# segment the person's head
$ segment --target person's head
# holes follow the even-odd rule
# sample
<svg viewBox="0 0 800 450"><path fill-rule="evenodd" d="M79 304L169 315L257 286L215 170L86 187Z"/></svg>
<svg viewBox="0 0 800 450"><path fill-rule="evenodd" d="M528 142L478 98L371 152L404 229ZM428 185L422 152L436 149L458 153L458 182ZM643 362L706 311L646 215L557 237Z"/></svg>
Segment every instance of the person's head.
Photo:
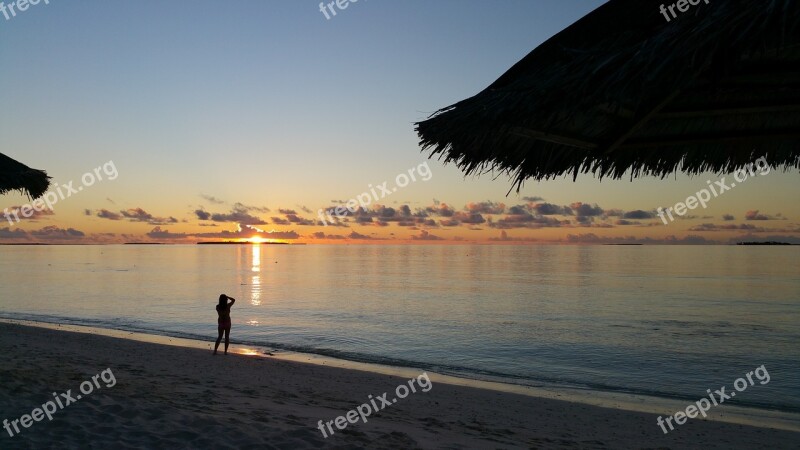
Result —
<svg viewBox="0 0 800 450"><path fill-rule="evenodd" d="M226 305L227 303L227 296L224 294L220 294L219 299L219 305Z"/></svg>

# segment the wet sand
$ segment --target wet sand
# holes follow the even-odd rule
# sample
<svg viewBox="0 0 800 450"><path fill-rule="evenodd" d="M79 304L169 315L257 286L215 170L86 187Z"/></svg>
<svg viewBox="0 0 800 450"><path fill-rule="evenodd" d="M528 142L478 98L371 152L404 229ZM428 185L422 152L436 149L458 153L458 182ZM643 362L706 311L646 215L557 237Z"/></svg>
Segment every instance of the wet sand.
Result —
<svg viewBox="0 0 800 450"><path fill-rule="evenodd" d="M543 448L664 448L775 449L800 447L800 432L693 419L665 436L656 423L656 415L444 383L446 378L429 373L432 386L428 392L422 392L424 379L416 379L416 391L375 413L340 430L333 423L326 439L318 427L319 421L328 422L387 392L389 401L395 397L397 385L409 385L409 377L246 355L212 356L208 350L156 344L104 336L0 323L0 336L4 364L0 365L0 420L15 420L71 388L72 397L80 393L81 383L109 368L117 384L98 379L91 393L36 423L11 437L1 429L0 448L166 448Z"/></svg>

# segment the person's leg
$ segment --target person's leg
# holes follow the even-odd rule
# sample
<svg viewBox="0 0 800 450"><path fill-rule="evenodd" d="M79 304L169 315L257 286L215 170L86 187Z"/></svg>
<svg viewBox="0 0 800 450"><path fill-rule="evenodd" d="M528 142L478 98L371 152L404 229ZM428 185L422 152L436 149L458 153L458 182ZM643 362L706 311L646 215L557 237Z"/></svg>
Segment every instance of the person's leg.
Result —
<svg viewBox="0 0 800 450"><path fill-rule="evenodd" d="M225 354L227 354L229 343L229 339L230 327L229 327L225 329Z"/></svg>
<svg viewBox="0 0 800 450"><path fill-rule="evenodd" d="M222 328L218 328L218 337L216 341L213 354L217 354L217 350L221 342L223 335L223 330Z"/></svg>

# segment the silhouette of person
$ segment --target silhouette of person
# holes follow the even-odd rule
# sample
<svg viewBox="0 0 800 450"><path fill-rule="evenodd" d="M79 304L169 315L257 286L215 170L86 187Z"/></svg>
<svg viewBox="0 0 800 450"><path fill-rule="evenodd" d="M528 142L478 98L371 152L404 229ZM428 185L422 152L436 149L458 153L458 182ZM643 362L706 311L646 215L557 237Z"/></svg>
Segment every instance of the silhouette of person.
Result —
<svg viewBox="0 0 800 450"><path fill-rule="evenodd" d="M227 355L229 344L229 336L231 327L230 308L235 303L235 299L224 294L219 295L219 302L216 306L216 310L218 314L218 332L219 334L215 344L214 353L215 356L216 354L224 333L225 337L225 341L224 354ZM230 303L226 302L230 299Z"/></svg>

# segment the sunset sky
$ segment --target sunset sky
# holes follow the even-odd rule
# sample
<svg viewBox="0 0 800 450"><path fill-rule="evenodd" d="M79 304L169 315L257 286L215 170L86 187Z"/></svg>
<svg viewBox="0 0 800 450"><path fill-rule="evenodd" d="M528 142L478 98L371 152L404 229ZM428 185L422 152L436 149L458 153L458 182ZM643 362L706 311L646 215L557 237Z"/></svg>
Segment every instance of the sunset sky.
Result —
<svg viewBox="0 0 800 450"><path fill-rule="evenodd" d="M31 7L8 20L0 14L0 152L51 175L58 185L80 186L83 173L94 172L104 178L28 219L0 224L0 243L37 242L66 243L185 242L248 238L256 234L266 239L308 243L398 242L725 243L743 240L782 240L800 243L800 178L796 172L758 174L666 226L655 214L656 208L672 206L722 177L734 181L730 174L678 175L667 179L599 180L591 176L526 183L518 195L504 173L465 178L458 169L421 154L413 125L438 109L478 93L539 44L598 6L604 1L510 0L499 2L361 0L327 20L316 1L191 2L71 2L52 0ZM367 208L325 227L317 211L338 206L387 181L392 194L372 201ZM413 168L429 175L394 191L396 177ZM15 193L0 198L0 209L13 210L30 200Z"/></svg>

